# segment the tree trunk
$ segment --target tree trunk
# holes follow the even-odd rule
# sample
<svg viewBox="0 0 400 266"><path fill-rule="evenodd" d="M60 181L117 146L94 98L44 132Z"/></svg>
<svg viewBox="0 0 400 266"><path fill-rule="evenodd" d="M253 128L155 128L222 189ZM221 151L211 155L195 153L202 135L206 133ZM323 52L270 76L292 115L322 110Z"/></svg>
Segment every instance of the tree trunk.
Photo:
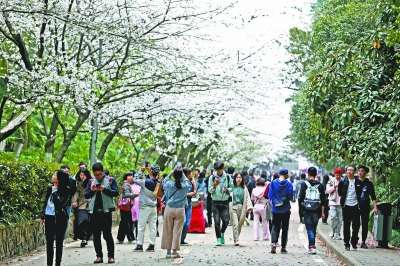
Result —
<svg viewBox="0 0 400 266"><path fill-rule="evenodd" d="M68 149L72 142L72 141L76 136L84 122L88 119L90 112L85 112L87 113L80 113L77 121L73 127L68 133L55 157L55 162L57 163L61 163Z"/></svg>
<svg viewBox="0 0 400 266"><path fill-rule="evenodd" d="M22 112L18 115L13 118L5 127L0 130L0 141L2 141L7 138L11 135L22 126L22 125L27 119L34 111L36 106L35 104L30 104L25 111Z"/></svg>
<svg viewBox="0 0 400 266"><path fill-rule="evenodd" d="M46 133L46 140L47 138L45 145L45 161L47 162L51 162L53 158L54 152L54 148L57 131L59 124L58 119L57 121L56 116L54 113L52 121L49 131L49 132Z"/></svg>
<svg viewBox="0 0 400 266"><path fill-rule="evenodd" d="M118 133L121 128L127 121L128 120L120 120L122 121L118 121L114 128L114 130L109 134L107 136L102 143L101 147L98 154L97 155L97 159L100 161L102 161L109 145L113 139Z"/></svg>

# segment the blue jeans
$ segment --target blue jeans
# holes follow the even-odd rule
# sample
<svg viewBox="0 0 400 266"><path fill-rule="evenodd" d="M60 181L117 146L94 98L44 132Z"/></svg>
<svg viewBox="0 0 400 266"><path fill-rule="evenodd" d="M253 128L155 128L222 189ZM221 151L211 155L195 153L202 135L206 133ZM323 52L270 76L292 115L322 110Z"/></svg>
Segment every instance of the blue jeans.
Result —
<svg viewBox="0 0 400 266"><path fill-rule="evenodd" d="M188 227L189 229L192 213L192 206L190 205L189 207L185 209L185 221L184 221L182 233L181 238L181 243L183 243L185 239L188 232Z"/></svg>
<svg viewBox="0 0 400 266"><path fill-rule="evenodd" d="M316 230L320 217L319 213L305 211L304 214L304 221L308 236L309 242L309 246L315 246L315 242Z"/></svg>

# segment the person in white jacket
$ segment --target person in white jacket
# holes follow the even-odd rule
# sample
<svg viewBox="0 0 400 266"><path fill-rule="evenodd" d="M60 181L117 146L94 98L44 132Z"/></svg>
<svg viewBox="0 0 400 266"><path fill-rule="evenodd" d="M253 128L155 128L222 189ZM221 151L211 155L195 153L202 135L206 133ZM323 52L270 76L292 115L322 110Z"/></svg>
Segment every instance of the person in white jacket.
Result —
<svg viewBox="0 0 400 266"><path fill-rule="evenodd" d="M329 205L330 211L329 211L331 218L331 231L329 235L332 239L341 240L340 232L342 225L342 208L340 204L340 197L338 193L338 186L340 181L342 177L343 172L341 168L336 168L334 171L334 175L335 177L328 182L326 187L326 191L329 195Z"/></svg>

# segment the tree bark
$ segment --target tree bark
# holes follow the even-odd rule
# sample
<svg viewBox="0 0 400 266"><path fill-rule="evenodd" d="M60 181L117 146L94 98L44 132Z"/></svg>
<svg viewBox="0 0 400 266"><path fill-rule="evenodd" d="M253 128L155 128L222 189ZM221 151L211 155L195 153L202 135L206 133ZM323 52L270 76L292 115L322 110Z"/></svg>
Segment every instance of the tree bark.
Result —
<svg viewBox="0 0 400 266"><path fill-rule="evenodd" d="M107 136L102 143L101 147L98 154L97 155L97 159L100 161L102 161L109 145L113 139L118 133L121 128L127 121L128 120L120 120L122 121L118 121L115 126L113 131L109 134Z"/></svg>
<svg viewBox="0 0 400 266"><path fill-rule="evenodd" d="M67 151L73 140L76 136L84 122L89 118L90 112L85 112L87 113L79 113L78 119L74 126L73 127L68 133L62 144L55 157L55 162L57 163L61 163Z"/></svg>
<svg viewBox="0 0 400 266"><path fill-rule="evenodd" d="M36 106L35 104L31 104L29 105L28 105L27 109L22 112L18 115L13 118L5 127L0 130L0 141L2 141L11 135L21 127L22 125L27 119L34 111Z"/></svg>

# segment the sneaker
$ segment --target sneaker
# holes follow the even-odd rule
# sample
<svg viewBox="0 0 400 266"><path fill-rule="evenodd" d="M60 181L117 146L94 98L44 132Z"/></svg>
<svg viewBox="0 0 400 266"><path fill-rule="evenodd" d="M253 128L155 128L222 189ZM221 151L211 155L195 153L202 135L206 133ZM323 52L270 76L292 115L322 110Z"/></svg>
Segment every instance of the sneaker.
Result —
<svg viewBox="0 0 400 266"><path fill-rule="evenodd" d="M167 252L166 257L167 258L171 258L171 252Z"/></svg>
<svg viewBox="0 0 400 266"><path fill-rule="evenodd" d="M156 247L152 244L149 244L148 249L147 247L146 252L154 252L155 251L154 247Z"/></svg>
<svg viewBox="0 0 400 266"><path fill-rule="evenodd" d="M318 253L316 251L316 247L314 246L309 246L308 253L308 254L312 254L311 255Z"/></svg>
<svg viewBox="0 0 400 266"><path fill-rule="evenodd" d="M256 238L255 237L254 241L258 241L260 239Z"/></svg>
<svg viewBox="0 0 400 266"><path fill-rule="evenodd" d="M286 248L281 247L283 248L281 248L281 253L287 253L287 252Z"/></svg>
<svg viewBox="0 0 400 266"><path fill-rule="evenodd" d="M239 244L238 240L234 240L234 246L239 246Z"/></svg>
<svg viewBox="0 0 400 266"><path fill-rule="evenodd" d="M225 240L224 235L225 234L221 233L221 244L224 245L225 244Z"/></svg>
<svg viewBox="0 0 400 266"><path fill-rule="evenodd" d="M272 254L276 254L276 243L272 243L271 246L271 252Z"/></svg>
<svg viewBox="0 0 400 266"><path fill-rule="evenodd" d="M117 239L116 244L123 244L123 241L118 240Z"/></svg>
<svg viewBox="0 0 400 266"><path fill-rule="evenodd" d="M278 247L280 247L281 246L279 242L277 242L276 245Z"/></svg>
<svg viewBox="0 0 400 266"><path fill-rule="evenodd" d="M345 244L345 249L346 251L350 251L350 245L349 244Z"/></svg>
<svg viewBox="0 0 400 266"><path fill-rule="evenodd" d="M334 236L334 232L332 230L329 235L330 238L333 238Z"/></svg>
<svg viewBox="0 0 400 266"><path fill-rule="evenodd" d="M221 246L222 245L221 238L217 238L216 246Z"/></svg>
<svg viewBox="0 0 400 266"><path fill-rule="evenodd" d="M85 247L87 245L87 241L86 240L82 240L80 245L81 247Z"/></svg>
<svg viewBox="0 0 400 266"><path fill-rule="evenodd" d="M189 243L185 242L181 242L180 245L183 246L189 246Z"/></svg>
<svg viewBox="0 0 400 266"><path fill-rule="evenodd" d="M132 250L135 252L143 252L143 246L138 244L135 249Z"/></svg>
<svg viewBox="0 0 400 266"><path fill-rule="evenodd" d="M182 258L182 256L178 253L172 253L171 256L172 259L178 258Z"/></svg>
<svg viewBox="0 0 400 266"><path fill-rule="evenodd" d="M341 236L338 234L336 234L334 239L337 240L342 240Z"/></svg>
<svg viewBox="0 0 400 266"><path fill-rule="evenodd" d="M355 250L357 250L357 245L356 244L352 244L352 248Z"/></svg>
<svg viewBox="0 0 400 266"><path fill-rule="evenodd" d="M368 249L367 244L366 246L365 241L363 241L360 247L360 248L367 249Z"/></svg>

